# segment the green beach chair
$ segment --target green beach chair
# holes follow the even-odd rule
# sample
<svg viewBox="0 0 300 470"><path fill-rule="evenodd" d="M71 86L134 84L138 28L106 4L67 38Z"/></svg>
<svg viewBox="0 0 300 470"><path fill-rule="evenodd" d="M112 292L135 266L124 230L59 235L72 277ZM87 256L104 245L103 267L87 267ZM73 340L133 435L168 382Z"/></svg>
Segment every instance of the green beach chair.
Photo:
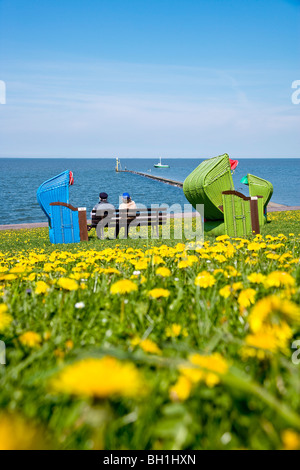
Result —
<svg viewBox="0 0 300 470"><path fill-rule="evenodd" d="M226 234L231 237L246 237L251 235L260 233L260 228L263 223L263 200L262 196L248 197L244 196L243 194L236 191L226 191L222 193L225 228Z"/></svg>
<svg viewBox="0 0 300 470"><path fill-rule="evenodd" d="M204 231L215 236L222 235L226 233L231 236L248 236L254 232L258 234L261 226L267 221L265 216L267 205L273 193L273 188L272 184L265 180L250 174L242 179L242 182L249 185L250 197L248 198L240 193L235 192L231 173L232 169L230 160L228 154L224 154L204 161L185 179L183 186L183 190L187 199L197 211L197 205L204 205ZM259 219L253 225L253 217ZM242 220L237 220L240 215ZM229 191L230 194L223 194ZM251 216L251 211L255 214Z"/></svg>

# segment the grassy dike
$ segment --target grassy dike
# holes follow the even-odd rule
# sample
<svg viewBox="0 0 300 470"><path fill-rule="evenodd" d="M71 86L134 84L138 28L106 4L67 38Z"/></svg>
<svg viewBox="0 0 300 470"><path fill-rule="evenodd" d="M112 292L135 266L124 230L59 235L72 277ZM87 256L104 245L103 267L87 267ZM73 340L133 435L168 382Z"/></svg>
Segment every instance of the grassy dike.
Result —
<svg viewBox="0 0 300 470"><path fill-rule="evenodd" d="M46 229L40 229L0 232L0 339L5 345L6 364L0 365L0 448L119 449L300 449L300 366L295 341L300 339L300 322L299 211L271 213L261 235L250 239L206 238L203 249L189 250L183 240L99 240L93 232L88 243L51 246Z"/></svg>

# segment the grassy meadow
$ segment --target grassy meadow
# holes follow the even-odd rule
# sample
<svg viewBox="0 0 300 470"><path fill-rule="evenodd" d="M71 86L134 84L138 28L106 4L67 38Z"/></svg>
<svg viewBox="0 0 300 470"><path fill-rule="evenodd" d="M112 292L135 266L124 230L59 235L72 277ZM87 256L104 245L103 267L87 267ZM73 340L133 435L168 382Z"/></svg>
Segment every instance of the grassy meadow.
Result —
<svg viewBox="0 0 300 470"><path fill-rule="evenodd" d="M191 250L182 240L99 240L93 230L89 242L71 245L51 245L48 240L48 229L0 231L0 340L5 343L0 370L0 448L9 449L276 449L300 449L300 363L295 341L300 340L300 243L300 211L271 213L262 234L251 239L205 238L204 247Z"/></svg>

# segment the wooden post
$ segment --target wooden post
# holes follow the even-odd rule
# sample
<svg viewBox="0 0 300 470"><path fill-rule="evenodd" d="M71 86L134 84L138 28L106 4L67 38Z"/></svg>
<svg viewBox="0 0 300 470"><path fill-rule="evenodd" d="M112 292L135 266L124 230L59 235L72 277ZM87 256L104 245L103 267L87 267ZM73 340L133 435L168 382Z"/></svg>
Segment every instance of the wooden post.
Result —
<svg viewBox="0 0 300 470"><path fill-rule="evenodd" d="M256 197L251 197L250 203L251 219L252 228L252 232L256 234L260 234L259 218L258 209L258 198Z"/></svg>
<svg viewBox="0 0 300 470"><path fill-rule="evenodd" d="M79 222L80 238L81 241L88 241L87 221L86 210L86 208L82 207L80 208L78 208L78 218Z"/></svg>

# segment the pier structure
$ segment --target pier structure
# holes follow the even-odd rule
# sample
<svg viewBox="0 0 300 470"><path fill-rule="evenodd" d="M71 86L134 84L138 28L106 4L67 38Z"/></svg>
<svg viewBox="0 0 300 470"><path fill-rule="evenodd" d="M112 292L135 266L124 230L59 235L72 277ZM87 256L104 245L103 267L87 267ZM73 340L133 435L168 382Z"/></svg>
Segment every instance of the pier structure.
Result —
<svg viewBox="0 0 300 470"><path fill-rule="evenodd" d="M127 170L121 170L121 172L136 174L137 175L152 179L153 180L159 181L173 186L182 188L183 186L183 182L181 182L167 178L157 176L148 174L148 173L141 172L125 169Z"/></svg>
<svg viewBox="0 0 300 470"><path fill-rule="evenodd" d="M148 173L131 170L126 169L122 170L120 162L120 161L117 157L116 162L116 172L121 173L129 173L134 174L148 178L154 180L162 182L173 186L182 188L183 186L183 182L178 181L171 179L163 177L152 175Z"/></svg>

